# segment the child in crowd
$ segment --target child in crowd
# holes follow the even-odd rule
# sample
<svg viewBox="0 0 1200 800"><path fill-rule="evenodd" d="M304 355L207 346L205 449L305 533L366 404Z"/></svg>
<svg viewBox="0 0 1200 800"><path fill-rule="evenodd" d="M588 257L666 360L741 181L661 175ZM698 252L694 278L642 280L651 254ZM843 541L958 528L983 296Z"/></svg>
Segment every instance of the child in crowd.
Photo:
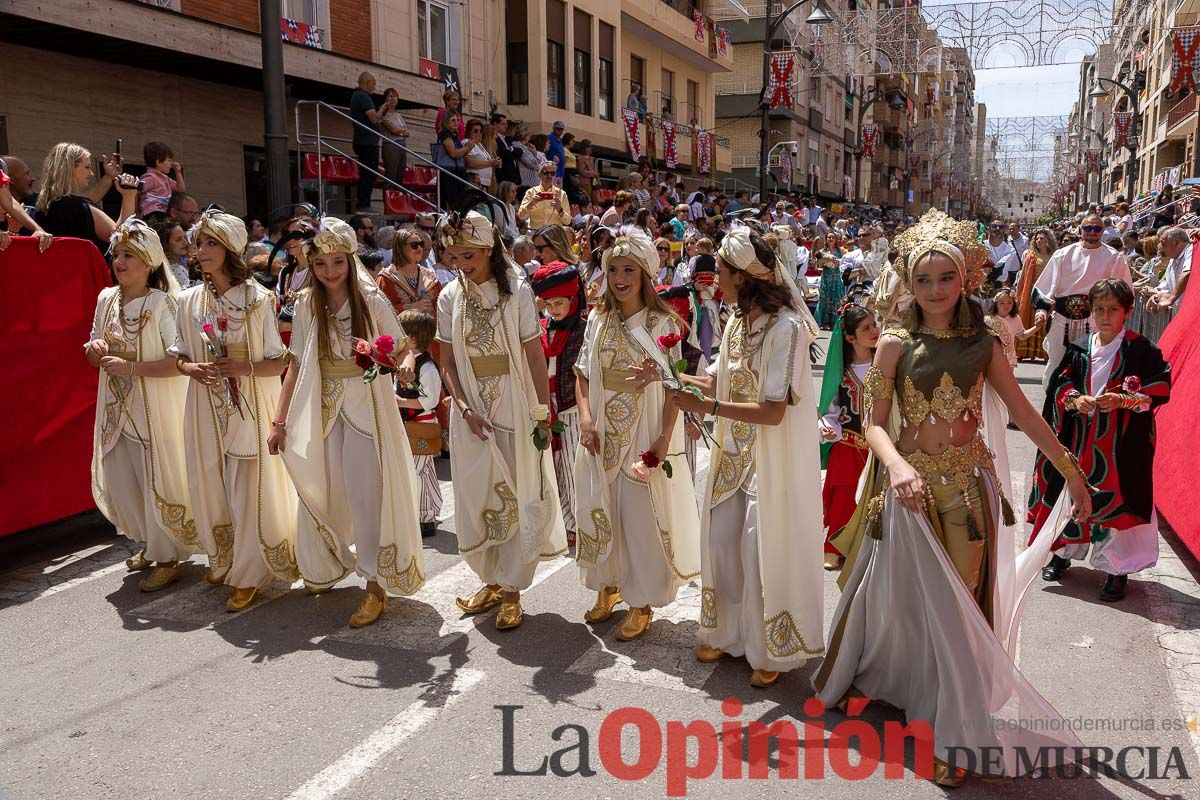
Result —
<svg viewBox="0 0 1200 800"><path fill-rule="evenodd" d="M862 423L865 375L871 366L880 332L872 313L862 306L847 303L839 310L824 371L819 408L824 413L818 424L821 443L822 467L827 470L822 494L824 522L826 531L824 566L828 571L842 567L844 555L831 541L850 520L857 506L857 487L869 454Z"/></svg>
<svg viewBox="0 0 1200 800"><path fill-rule="evenodd" d="M442 447L441 427L437 418L437 410L442 392L442 383L438 367L430 351L436 331L434 316L417 309L408 309L399 314L400 325L407 336L407 349L415 358L413 383L398 387L398 402L414 460L415 469L420 485L420 528L422 539L436 535L438 516L442 508L442 496L434 461Z"/></svg>
<svg viewBox="0 0 1200 800"><path fill-rule="evenodd" d="M1092 488L1094 511L1084 527L1073 520L1065 526L1053 547L1057 550L1041 574L1046 581L1057 581L1073 560L1089 556L1093 567L1108 575L1099 599L1113 603L1125 597L1129 575L1158 563L1158 523L1153 501L1152 464L1156 436L1153 409L1169 401L1170 369L1158 348L1146 338L1125 328L1135 302L1132 290L1123 280L1103 279L1088 292L1094 333L1070 346L1050 382L1043 416L1052 423L1061 443L1075 454ZM1035 468L1036 483L1031 492L1028 519L1033 525L1031 541L1050 517L1064 482L1047 459L1039 453Z"/></svg>
<svg viewBox="0 0 1200 800"><path fill-rule="evenodd" d="M174 160L172 149L163 142L153 141L145 144L143 151L146 171L142 177L143 188L139 201L139 213L142 217L155 212L166 213L171 195L177 191L182 192L186 191L182 164Z"/></svg>

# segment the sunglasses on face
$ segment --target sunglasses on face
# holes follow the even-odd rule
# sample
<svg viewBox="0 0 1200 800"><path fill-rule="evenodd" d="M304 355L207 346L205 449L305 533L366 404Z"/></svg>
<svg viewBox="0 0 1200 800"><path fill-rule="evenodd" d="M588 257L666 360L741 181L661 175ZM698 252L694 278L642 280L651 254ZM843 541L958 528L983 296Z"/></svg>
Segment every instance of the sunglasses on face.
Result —
<svg viewBox="0 0 1200 800"><path fill-rule="evenodd" d="M1086 233L1095 233L1103 231L1103 227L1099 225L1085 225L1080 228L1081 232Z"/></svg>
<svg viewBox="0 0 1200 800"><path fill-rule="evenodd" d="M669 253L671 248L667 247L659 247L657 248L656 248L658 252L663 253Z"/></svg>

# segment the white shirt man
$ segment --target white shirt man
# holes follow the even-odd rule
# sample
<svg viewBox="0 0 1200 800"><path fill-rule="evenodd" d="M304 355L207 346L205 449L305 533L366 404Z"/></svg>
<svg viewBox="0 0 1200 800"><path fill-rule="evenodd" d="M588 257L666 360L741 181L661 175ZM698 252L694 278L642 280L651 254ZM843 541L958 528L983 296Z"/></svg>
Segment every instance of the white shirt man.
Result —
<svg viewBox="0 0 1200 800"><path fill-rule="evenodd" d="M1101 243L1104 224L1099 214L1089 214L1080 225L1081 241L1059 249L1049 259L1033 289L1041 296L1035 299L1040 307L1036 315L1037 321L1044 325L1051 305L1056 312L1046 336L1044 345L1049 356L1043 379L1045 385L1059 365L1065 352L1068 339L1073 341L1092 331L1085 296L1098 281L1108 278L1122 280L1132 287L1132 278L1128 261L1124 255ZM1083 296L1083 301L1071 300ZM1067 314L1075 317L1069 320Z"/></svg>
<svg viewBox="0 0 1200 800"><path fill-rule="evenodd" d="M814 216L814 220L813 224L817 234L822 239L830 233L830 227L824 217L824 210L814 206L814 211L818 212Z"/></svg>
<svg viewBox="0 0 1200 800"><path fill-rule="evenodd" d="M990 229L990 235L987 244L990 260L993 265L993 269L998 270L1002 268L1003 280L1007 283L1011 282L1011 278L1020 271L1020 263L1013 245L1006 240L1004 225L993 223Z"/></svg>
<svg viewBox="0 0 1200 800"><path fill-rule="evenodd" d="M1160 248L1165 255L1171 258L1156 289L1159 296L1159 302L1162 307L1168 307L1176 300L1183 286L1183 279L1190 274L1193 246L1186 231L1178 227L1170 227L1160 235Z"/></svg>
<svg viewBox="0 0 1200 800"><path fill-rule="evenodd" d="M839 269L842 275L846 276L853 270L862 268L864 254L860 247L856 244L853 248L845 253L840 260L839 265Z"/></svg>
<svg viewBox="0 0 1200 800"><path fill-rule="evenodd" d="M824 209L814 201L809 210L808 217L808 224L816 225L821 213Z"/></svg>
<svg viewBox="0 0 1200 800"><path fill-rule="evenodd" d="M1018 264L1023 264L1027 252L1029 247L1029 238L1021 232L1020 223L1014 222L1009 224L1009 235L1010 241L1017 255Z"/></svg>

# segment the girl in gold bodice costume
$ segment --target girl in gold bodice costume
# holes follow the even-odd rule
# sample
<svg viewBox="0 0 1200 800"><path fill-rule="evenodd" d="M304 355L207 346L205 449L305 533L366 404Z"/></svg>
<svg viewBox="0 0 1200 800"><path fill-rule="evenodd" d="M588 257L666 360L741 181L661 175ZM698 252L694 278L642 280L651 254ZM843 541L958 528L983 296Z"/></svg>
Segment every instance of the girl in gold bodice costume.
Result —
<svg viewBox="0 0 1200 800"><path fill-rule="evenodd" d="M1003 448L1004 422L993 420L987 409L1001 400L1017 424L1065 475L1076 520L1091 515L1089 489L1076 463L1021 392L999 342L985 325L981 311L970 295L982 280L986 251L976 240L976 225L932 211L896 240L903 262L896 271L915 299L901 326L885 329L866 380L866 438L874 457L857 515L835 545L849 556L840 581L844 590L830 630L826 658L813 683L826 705L843 704L853 694L883 700L905 710L909 723L926 720L932 729L935 758L1000 746L1004 776L1020 774L1015 747L1050 742L1075 745L1066 726L1048 727L1043 720L1059 716L1026 681L1012 661L1022 598L1051 541L1039 541L1015 558L1014 520L1007 496L1007 465L992 454ZM960 755L956 765L935 761L935 780L952 786L962 782L968 770L986 772L978 762L964 765ZM1061 735L1035 737L1031 731L1062 731Z"/></svg>

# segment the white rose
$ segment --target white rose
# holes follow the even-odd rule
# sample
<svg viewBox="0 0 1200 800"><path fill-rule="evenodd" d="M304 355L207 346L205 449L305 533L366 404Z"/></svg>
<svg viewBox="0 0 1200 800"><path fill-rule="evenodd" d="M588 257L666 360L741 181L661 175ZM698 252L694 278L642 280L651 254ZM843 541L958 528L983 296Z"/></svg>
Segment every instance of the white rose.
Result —
<svg viewBox="0 0 1200 800"><path fill-rule="evenodd" d="M538 404L531 407L529 413L531 421L540 422L548 420L550 416L550 409L548 405L542 404Z"/></svg>

